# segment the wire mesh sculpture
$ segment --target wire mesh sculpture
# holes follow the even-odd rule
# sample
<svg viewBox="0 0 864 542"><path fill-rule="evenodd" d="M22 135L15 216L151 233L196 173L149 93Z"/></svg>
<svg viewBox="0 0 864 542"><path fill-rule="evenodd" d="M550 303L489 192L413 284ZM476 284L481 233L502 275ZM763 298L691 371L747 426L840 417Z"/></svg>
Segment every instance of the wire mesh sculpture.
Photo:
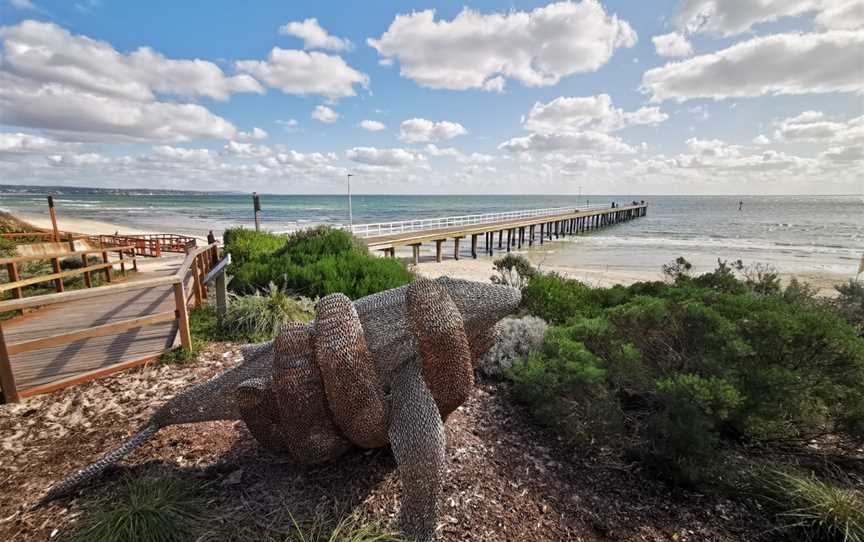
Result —
<svg viewBox="0 0 864 542"><path fill-rule="evenodd" d="M496 323L518 307L521 293L514 288L442 277L435 280L424 279L351 302L344 294L332 294L321 299L316 307L316 319L308 324L295 323L286 327L274 341L244 348L242 364L169 400L127 443L53 486L42 502L62 496L77 485L95 477L152 437L160 428L175 424L242 419L261 445L285 455L298 464L312 464L334 459L351 447L374 448L390 445L396 458L403 489L399 524L403 532L421 541L433 540L445 470L445 441L443 421L468 398L474 382L474 364L494 344Z"/></svg>

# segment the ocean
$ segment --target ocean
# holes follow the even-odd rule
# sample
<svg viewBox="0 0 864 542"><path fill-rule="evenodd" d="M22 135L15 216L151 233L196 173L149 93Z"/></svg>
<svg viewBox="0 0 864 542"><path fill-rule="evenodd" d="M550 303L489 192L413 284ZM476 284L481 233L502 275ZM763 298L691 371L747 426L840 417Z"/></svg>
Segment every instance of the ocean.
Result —
<svg viewBox="0 0 864 542"><path fill-rule="evenodd" d="M650 205L646 217L588 235L533 248L528 255L536 262L551 266L573 266L585 268L625 268L658 270L662 264L682 254L700 268L711 268L718 258L769 263L784 273L825 274L841 277L854 275L864 252L864 196L603 196L541 195L519 196L407 196L355 195L352 199L354 224L486 213L490 212L644 200ZM62 195L54 198L61 224L64 216L109 222L140 229L203 235L211 229L218 235L228 226L253 226L252 200L250 195L170 195L136 196L100 195ZM346 196L310 196L262 195L262 226L271 231L286 231L318 224L346 224L349 218ZM46 205L44 196L0 194L0 209L27 214L46 214Z"/></svg>

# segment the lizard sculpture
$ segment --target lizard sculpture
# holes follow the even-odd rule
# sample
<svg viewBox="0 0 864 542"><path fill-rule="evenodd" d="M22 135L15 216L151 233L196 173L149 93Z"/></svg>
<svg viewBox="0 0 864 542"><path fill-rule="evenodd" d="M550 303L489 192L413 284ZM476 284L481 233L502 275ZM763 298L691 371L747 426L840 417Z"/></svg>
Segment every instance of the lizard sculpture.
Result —
<svg viewBox="0 0 864 542"><path fill-rule="evenodd" d="M436 280L420 279L410 285L374 294L352 303L344 294L323 297L316 306L316 319L308 324L295 323L286 327L274 341L244 348L242 364L178 395L159 408L132 439L94 463L54 485L43 501L61 496L80 483L93 478L148 440L161 428L169 425L241 418L259 443L304 465L332 460L351 447L374 448L390 445L397 461L403 490L399 524L404 533L421 541L433 540L445 467L445 440L443 424L449 414L466 400L473 386L473 363L494 343L496 322L517 309L521 296L515 288L442 277Z"/></svg>

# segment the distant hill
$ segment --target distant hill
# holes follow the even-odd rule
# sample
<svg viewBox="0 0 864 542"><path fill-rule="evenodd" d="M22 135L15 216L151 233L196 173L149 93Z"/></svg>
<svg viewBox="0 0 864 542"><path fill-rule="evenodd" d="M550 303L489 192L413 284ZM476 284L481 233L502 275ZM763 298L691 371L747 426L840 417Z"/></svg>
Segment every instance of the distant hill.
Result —
<svg viewBox="0 0 864 542"><path fill-rule="evenodd" d="M201 195L239 195L245 193L236 191L203 191L181 190L138 188L107 188L63 186L4 185L0 183L0 194L33 194L80 195L84 194L105 195Z"/></svg>

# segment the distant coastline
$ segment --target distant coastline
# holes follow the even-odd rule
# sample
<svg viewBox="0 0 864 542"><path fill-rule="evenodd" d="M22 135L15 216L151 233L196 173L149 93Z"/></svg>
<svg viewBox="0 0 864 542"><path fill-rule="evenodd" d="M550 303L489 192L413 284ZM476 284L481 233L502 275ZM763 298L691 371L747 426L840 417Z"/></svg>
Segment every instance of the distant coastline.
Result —
<svg viewBox="0 0 864 542"><path fill-rule="evenodd" d="M74 186L67 186L51 185L41 186L6 184L0 184L0 194L11 195L107 195L130 196L165 195L188 195L192 196L225 195L243 195L247 193L240 191L203 191L141 188L109 188Z"/></svg>

